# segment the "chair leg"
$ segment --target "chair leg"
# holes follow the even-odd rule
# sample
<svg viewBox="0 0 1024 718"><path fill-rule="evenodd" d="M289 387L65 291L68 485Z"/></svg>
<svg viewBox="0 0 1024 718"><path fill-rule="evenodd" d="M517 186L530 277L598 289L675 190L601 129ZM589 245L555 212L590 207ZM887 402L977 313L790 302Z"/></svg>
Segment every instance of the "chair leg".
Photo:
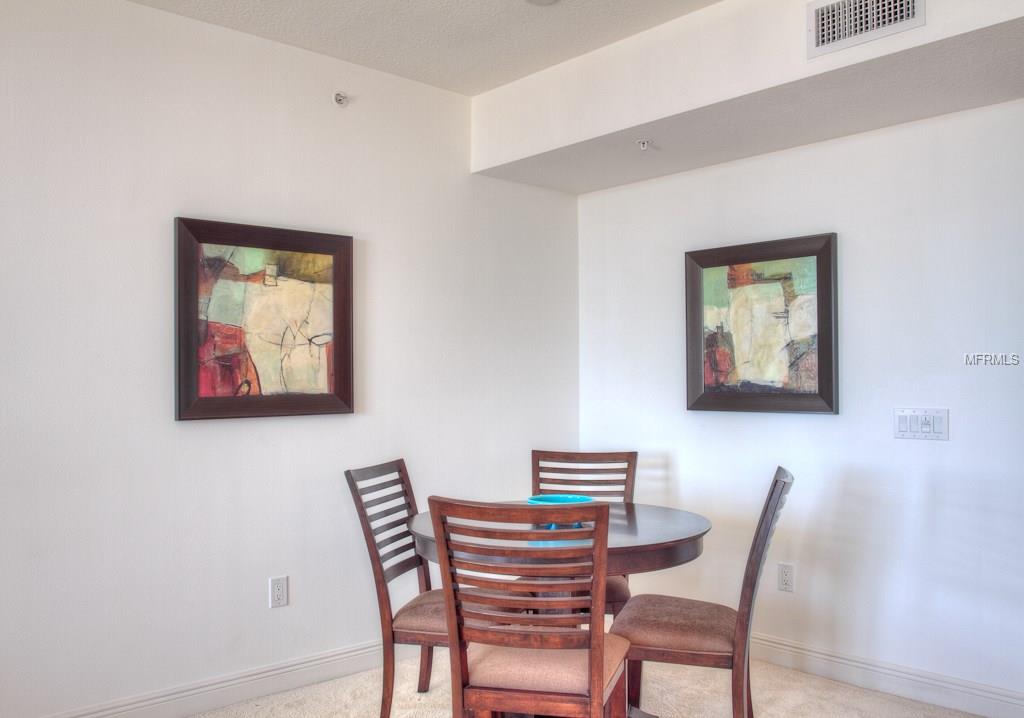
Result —
<svg viewBox="0 0 1024 718"><path fill-rule="evenodd" d="M627 683L628 705L631 706L639 707L640 705L643 661L627 660Z"/></svg>
<svg viewBox="0 0 1024 718"><path fill-rule="evenodd" d="M748 661L746 673L746 679L747 695L746 699L747 707L747 718L754 718L753 706L752 705L751 682L751 674L749 665L749 661Z"/></svg>
<svg viewBox="0 0 1024 718"><path fill-rule="evenodd" d="M734 666L731 672L732 676L732 698L733 718L749 718L748 712L748 690L749 686L747 672L744 666Z"/></svg>
<svg viewBox="0 0 1024 718"><path fill-rule="evenodd" d="M420 655L420 663L418 684L417 691L420 693L425 693L429 691L432 668L433 650L433 646L421 646Z"/></svg>
<svg viewBox="0 0 1024 718"><path fill-rule="evenodd" d="M383 681L380 718L390 718L390 715L394 685L395 657L394 645L392 641L385 639L383 643Z"/></svg>
<svg viewBox="0 0 1024 718"><path fill-rule="evenodd" d="M626 718L628 713L626 704L627 696L627 672L623 671L610 696L608 702L605 707L605 714L606 718Z"/></svg>

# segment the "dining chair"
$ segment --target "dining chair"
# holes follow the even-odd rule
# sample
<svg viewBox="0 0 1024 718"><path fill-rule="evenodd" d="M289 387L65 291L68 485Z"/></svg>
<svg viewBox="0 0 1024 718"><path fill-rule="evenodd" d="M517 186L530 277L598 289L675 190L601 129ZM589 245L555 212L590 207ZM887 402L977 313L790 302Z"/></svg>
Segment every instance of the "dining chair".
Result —
<svg viewBox="0 0 1024 718"><path fill-rule="evenodd" d="M419 693L427 692L429 688L434 646L446 646L448 638L444 608L444 596L440 590L431 590L429 566L415 551L414 539L408 527L409 520L418 513L405 461L400 459L374 466L345 471L345 475L352 494L368 551L375 585L381 624L383 651L383 682L380 718L389 718L394 686L395 644L420 645ZM389 588L391 581L413 570L417 572L419 593L393 614Z"/></svg>
<svg viewBox="0 0 1024 718"><path fill-rule="evenodd" d="M571 493L589 496L605 500L633 502L638 452L574 452L533 450L532 455L533 472L532 489L534 495L543 494ZM608 576L606 588L606 610L616 616L631 596L628 576Z"/></svg>
<svg viewBox="0 0 1024 718"><path fill-rule="evenodd" d="M639 706L643 661L650 661L728 669L732 671L731 693L734 718L753 718L750 683L749 650L753 606L767 550L787 495L793 483L793 476L782 467L778 467L768 493L749 553L741 590L738 610L718 604L661 595L638 595L630 600L614 621L610 633L629 639L631 646L628 656L628 692L630 705Z"/></svg>
<svg viewBox="0 0 1024 718"><path fill-rule="evenodd" d="M570 718L626 718L626 694L624 660L630 644L619 636L606 636L604 628L604 593L607 557L608 505L600 502L557 507L478 503L431 497L429 502L441 570L450 646L453 718L494 718L507 712Z"/></svg>

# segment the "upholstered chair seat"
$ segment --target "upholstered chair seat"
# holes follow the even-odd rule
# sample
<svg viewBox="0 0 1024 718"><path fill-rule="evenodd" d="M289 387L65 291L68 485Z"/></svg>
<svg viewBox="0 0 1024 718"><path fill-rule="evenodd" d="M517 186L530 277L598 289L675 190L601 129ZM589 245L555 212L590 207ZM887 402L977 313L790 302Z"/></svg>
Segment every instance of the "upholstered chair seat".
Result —
<svg viewBox="0 0 1024 718"><path fill-rule="evenodd" d="M575 694L582 695L587 693L589 686L589 649L557 650L515 648L483 644L471 644L467 651L469 672L473 687ZM606 691L629 650L629 642L621 637L608 635L604 643L603 674Z"/></svg>
<svg viewBox="0 0 1024 718"><path fill-rule="evenodd" d="M417 595L396 613L393 620L393 628L397 631L432 633L447 639L447 629L444 598L443 590L431 590Z"/></svg>
<svg viewBox="0 0 1024 718"><path fill-rule="evenodd" d="M717 653L732 656L737 613L734 609L723 605L676 597L644 594L636 597L629 601L616 618L611 630L613 634L627 639L632 644L650 649L698 653Z"/></svg>

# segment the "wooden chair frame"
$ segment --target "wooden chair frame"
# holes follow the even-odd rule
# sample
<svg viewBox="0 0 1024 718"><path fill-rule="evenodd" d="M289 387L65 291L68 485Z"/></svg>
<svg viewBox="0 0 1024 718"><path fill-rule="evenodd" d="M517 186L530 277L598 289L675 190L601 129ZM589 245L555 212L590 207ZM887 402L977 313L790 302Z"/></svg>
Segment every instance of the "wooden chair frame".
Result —
<svg viewBox="0 0 1024 718"><path fill-rule="evenodd" d="M642 661L650 661L727 669L732 671L731 693L734 718L753 718L750 682L749 655L753 608L766 555L782 509L793 483L793 476L780 465L774 475L754 536L745 569L734 633L732 653L695 652L659 649L632 644L628 656L628 693L630 706L639 706L642 677Z"/></svg>
<svg viewBox="0 0 1024 718"><path fill-rule="evenodd" d="M431 496L429 503L436 539L446 605L451 662L453 717L493 718L507 712L576 718L604 718L626 718L625 665L619 665L606 685L604 674L604 596L607 557L608 505L600 502L562 507L524 506L466 502ZM470 642L510 648L588 649L588 694L555 693L474 686L467 661ZM545 529L553 523L564 528Z"/></svg>
<svg viewBox="0 0 1024 718"><path fill-rule="evenodd" d="M428 563L416 553L414 537L408 529L408 521L418 513L416 502L404 458L374 466L345 471L345 475L353 498L368 551L374 579L380 617L383 649L383 682L380 718L389 718L394 688L395 644L420 645L420 665L417 691L423 693L429 690L434 646L447 646L448 635L398 630L393 627L394 614L389 589L390 582L412 570L416 570L420 594L432 590ZM384 564L399 557L403 558L388 566ZM395 474L396 478L373 482Z"/></svg>
<svg viewBox="0 0 1024 718"><path fill-rule="evenodd" d="M532 450L532 494L570 493L590 496L599 499L633 503L638 453L634 451L628 452L576 452ZM621 602L607 602L605 609L614 616L618 614L626 603ZM593 467L602 464L625 464L624 468ZM542 465L551 463L571 465L555 467ZM592 468L580 468L582 464ZM551 475L542 477L541 473ZM628 575L624 577L628 583Z"/></svg>

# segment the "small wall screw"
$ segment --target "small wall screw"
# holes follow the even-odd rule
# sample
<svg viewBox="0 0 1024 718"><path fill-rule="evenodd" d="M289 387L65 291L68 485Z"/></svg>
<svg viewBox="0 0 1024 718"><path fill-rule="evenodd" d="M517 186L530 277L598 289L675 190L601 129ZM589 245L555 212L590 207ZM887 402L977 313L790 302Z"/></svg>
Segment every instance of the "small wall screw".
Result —
<svg viewBox="0 0 1024 718"><path fill-rule="evenodd" d="M347 105L349 101L348 96L343 92L338 91L334 95L334 100L336 104L343 107Z"/></svg>
<svg viewBox="0 0 1024 718"><path fill-rule="evenodd" d="M650 145L650 141L646 139L639 139L635 141L641 151L647 151Z"/></svg>

